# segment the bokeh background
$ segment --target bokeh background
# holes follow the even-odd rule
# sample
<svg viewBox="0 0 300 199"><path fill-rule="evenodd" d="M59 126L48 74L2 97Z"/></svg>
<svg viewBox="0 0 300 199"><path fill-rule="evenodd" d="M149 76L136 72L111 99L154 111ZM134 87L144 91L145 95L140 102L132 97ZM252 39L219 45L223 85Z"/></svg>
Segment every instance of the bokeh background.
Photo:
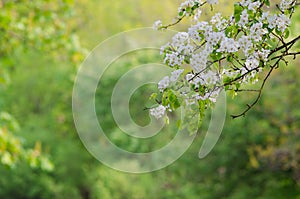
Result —
<svg viewBox="0 0 300 199"><path fill-rule="evenodd" d="M228 114L222 135L213 151L206 158L199 160L197 155L203 139L209 118L204 123L191 147L179 160L164 169L146 174L129 174L116 171L103 165L92 157L83 146L76 132L72 116L72 89L76 71L87 54L100 42L117 33L136 28L152 26L153 22L159 19L166 23L171 22L177 11L180 0L121 0L117 1L101 0L57 0L53 1L41 0L28 1L24 0L0 0L0 199L64 199L68 198L77 199L166 199L170 198L205 199L227 198L234 199L256 198L267 199L300 198L300 67L300 59L290 60L287 66L283 65L273 74L258 105L243 118L232 120L229 115L242 111L252 96L248 94L241 94L234 98L228 96L227 110ZM162 62L158 52L142 51L122 58L115 62L100 83L96 98L96 108L99 121L110 139L118 146L134 152L141 151L145 152L160 148L171 140L177 125L171 124L158 135L151 139L141 140L131 138L123 134L113 120L110 107L110 98L115 82L132 67L154 61L158 63ZM150 120L147 111L143 110L148 104L147 97L156 89L154 85L147 85L138 89L131 98L130 113L137 124L146 125ZM213 10L230 15L234 1L220 1L220 5ZM291 37L299 34L300 14L297 9L291 25ZM177 30L184 30L191 21L187 20L177 26ZM211 14L211 10L203 12L203 19L207 19Z"/></svg>

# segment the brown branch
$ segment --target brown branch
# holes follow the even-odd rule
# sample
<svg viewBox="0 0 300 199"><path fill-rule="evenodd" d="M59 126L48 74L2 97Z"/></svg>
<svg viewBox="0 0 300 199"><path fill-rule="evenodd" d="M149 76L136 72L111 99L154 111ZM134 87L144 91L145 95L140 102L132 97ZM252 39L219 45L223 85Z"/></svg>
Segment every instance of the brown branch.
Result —
<svg viewBox="0 0 300 199"><path fill-rule="evenodd" d="M272 50L268 56L269 57L276 52L282 49L287 47L288 46L292 46L300 39L300 35L298 36L289 42L284 45L283 45Z"/></svg>
<svg viewBox="0 0 300 199"><path fill-rule="evenodd" d="M187 81L189 82L196 78L198 75L202 73L206 70L212 65L215 63L219 62L225 59L227 57L223 57L218 60L216 60L212 62L211 61L209 65L208 63L208 67L207 65L204 69L197 73L195 73L195 75L190 79Z"/></svg>
<svg viewBox="0 0 300 199"><path fill-rule="evenodd" d="M234 82L243 78L251 72L259 69L260 67L259 65L258 67L248 70L247 72L242 75L235 78L229 82L223 84L224 88L226 86L232 85L233 82L234 84Z"/></svg>
<svg viewBox="0 0 300 199"><path fill-rule="evenodd" d="M252 108L254 107L261 97L262 91L268 78L269 78L272 72L283 58L284 57L280 57L272 66L270 66L271 68L268 73L266 77L265 77L261 86L259 90L259 93L257 97L253 103L251 105L247 104L247 109L240 114L238 115L232 115L230 116L234 119L242 116L245 116L248 111Z"/></svg>
<svg viewBox="0 0 300 199"><path fill-rule="evenodd" d="M275 67L271 67L271 68L268 73L264 79L262 84L259 90L257 91L259 92L257 97L256 98L252 103L253 104L248 105L250 104L247 104L247 108L240 114L236 115L231 115L232 119L239 118L237 117L245 116L248 111L255 106L261 97L263 88L264 88L265 84L267 80L270 76Z"/></svg>
<svg viewBox="0 0 300 199"><path fill-rule="evenodd" d="M232 90L236 92L258 92L261 90L257 89L229 89L227 90Z"/></svg>
<svg viewBox="0 0 300 199"><path fill-rule="evenodd" d="M176 25L185 18L185 15L181 16L183 17L177 17L177 21L174 22L165 26L162 26L161 29L166 29L172 26ZM198 5L197 9L198 8L199 8L206 4L206 2L201 3L203 4Z"/></svg>
<svg viewBox="0 0 300 199"><path fill-rule="evenodd" d="M288 53L274 57L270 60L272 60L283 57L288 56L294 56L293 60L294 59L296 58L296 55L300 54L300 52L295 52L293 53Z"/></svg>
<svg viewBox="0 0 300 199"><path fill-rule="evenodd" d="M173 23L169 24L165 26L162 26L161 29L166 29L177 24L181 21L182 21L185 16L183 16L179 18L176 19L178 20Z"/></svg>

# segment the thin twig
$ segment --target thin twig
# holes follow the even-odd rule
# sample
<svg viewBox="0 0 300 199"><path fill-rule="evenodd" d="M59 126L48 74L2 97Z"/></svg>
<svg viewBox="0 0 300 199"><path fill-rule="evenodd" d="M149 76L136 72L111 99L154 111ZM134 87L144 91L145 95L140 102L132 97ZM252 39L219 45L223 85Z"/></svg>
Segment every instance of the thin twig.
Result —
<svg viewBox="0 0 300 199"><path fill-rule="evenodd" d="M268 73L264 79L262 84L258 92L258 96L256 98L253 102L253 103L249 105L250 104L247 104L247 108L240 114L236 115L232 115L230 116L234 119L242 116L245 116L248 111L255 106L261 97L262 91L264 87L267 80L270 76L275 67L271 67L271 68Z"/></svg>

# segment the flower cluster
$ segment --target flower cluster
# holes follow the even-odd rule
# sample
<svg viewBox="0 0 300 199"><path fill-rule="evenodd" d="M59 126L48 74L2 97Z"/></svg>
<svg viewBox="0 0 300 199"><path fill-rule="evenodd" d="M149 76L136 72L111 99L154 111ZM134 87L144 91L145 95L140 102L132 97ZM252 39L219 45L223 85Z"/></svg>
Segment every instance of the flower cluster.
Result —
<svg viewBox="0 0 300 199"><path fill-rule="evenodd" d="M241 27L245 27L249 21L248 18L248 14L246 8L241 14L240 19L238 23L239 26Z"/></svg>
<svg viewBox="0 0 300 199"><path fill-rule="evenodd" d="M261 2L259 1L246 0L242 0L240 3L241 6L242 4L242 6L247 8L249 10L256 11L256 10L261 4Z"/></svg>
<svg viewBox="0 0 300 199"><path fill-rule="evenodd" d="M153 25L153 28L157 30L161 28L163 25L161 20L157 20Z"/></svg>
<svg viewBox="0 0 300 199"><path fill-rule="evenodd" d="M183 16L190 16L194 14L193 12L195 8L196 8L202 4L202 1L200 0L186 0L185 2L181 3L181 4L178 9L178 14L180 17Z"/></svg>
<svg viewBox="0 0 300 199"><path fill-rule="evenodd" d="M154 116L154 117L158 119L162 117L163 116L164 116L166 109L167 108L161 105L158 105L160 106L150 109L150 114Z"/></svg>
<svg viewBox="0 0 300 199"><path fill-rule="evenodd" d="M258 81L258 75L271 65L271 61L270 56L275 53L280 44L285 45L283 41L289 27L294 8L297 4L297 0L282 0L278 8L278 13L271 14L263 10L271 4L268 0L243 0L234 5L234 15L227 17L217 12L209 21L200 21L202 7L206 4L212 6L218 3L218 0L208 0L204 2L200 0L187 0L179 6L178 11L177 22L164 27L160 21L155 22L155 27L162 29L167 28L180 22L183 17L192 16L195 22L189 27L187 32L180 32L175 35L170 42L161 48L161 53L164 58L164 63L169 66L176 69L171 75L163 78L158 84L159 90L162 94L163 101L159 106L151 109L149 112L157 118L161 117L165 114L157 114L168 107L171 110L180 106L186 106L201 101L201 105L205 108L216 102L217 97L222 89L229 90L238 90L241 86ZM274 38L279 40L274 43Z"/></svg>
<svg viewBox="0 0 300 199"><path fill-rule="evenodd" d="M268 27L272 29L274 28L278 28L278 30L282 31L280 32L284 32L286 28L287 28L290 23L290 20L288 16L287 18L287 16L283 14L278 14L280 15L276 15L270 16L267 18L269 25Z"/></svg>
<svg viewBox="0 0 300 199"><path fill-rule="evenodd" d="M295 6L296 0L282 0L279 6L282 11L287 10Z"/></svg>

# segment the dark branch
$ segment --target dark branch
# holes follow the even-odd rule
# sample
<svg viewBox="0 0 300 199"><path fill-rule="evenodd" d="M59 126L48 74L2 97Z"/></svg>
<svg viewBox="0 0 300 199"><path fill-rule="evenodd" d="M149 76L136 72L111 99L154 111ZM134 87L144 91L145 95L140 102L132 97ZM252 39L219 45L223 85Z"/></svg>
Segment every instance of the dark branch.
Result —
<svg viewBox="0 0 300 199"><path fill-rule="evenodd" d="M267 56L269 57L276 52L282 49L287 47L288 46L292 46L300 39L300 35L298 36L289 42L284 45L281 46L276 48L270 52L271 53Z"/></svg>
<svg viewBox="0 0 300 199"><path fill-rule="evenodd" d="M262 84L258 92L259 92L257 97L256 98L252 103L253 104L248 105L250 104L247 104L247 109L246 109L240 114L236 115L232 115L230 116L234 119L242 116L245 116L248 111L255 106L261 97L262 91L264 87L267 80L270 76L275 67L271 67L271 68L268 73L264 79Z"/></svg>

